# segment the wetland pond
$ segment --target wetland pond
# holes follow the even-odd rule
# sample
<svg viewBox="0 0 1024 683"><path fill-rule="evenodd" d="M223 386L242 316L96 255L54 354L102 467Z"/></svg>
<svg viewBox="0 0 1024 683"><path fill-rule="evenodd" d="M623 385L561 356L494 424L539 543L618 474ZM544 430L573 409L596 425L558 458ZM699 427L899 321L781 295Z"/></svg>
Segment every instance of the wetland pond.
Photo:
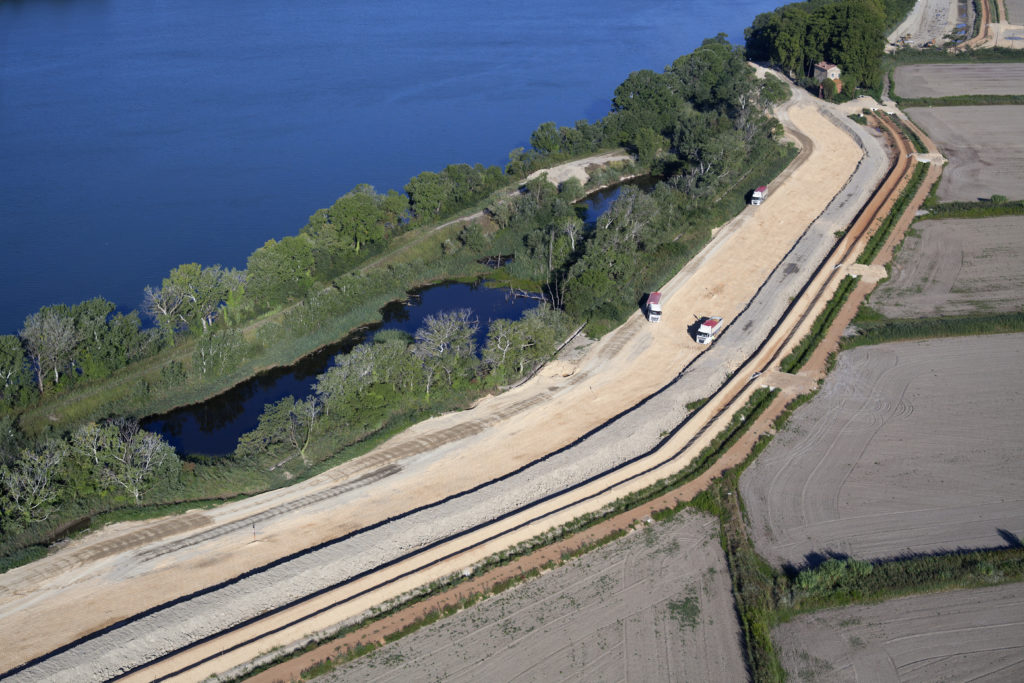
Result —
<svg viewBox="0 0 1024 683"><path fill-rule="evenodd" d="M294 364L265 371L204 402L182 407L161 415L146 418L142 423L145 429L160 434L181 454L227 455L233 452L241 435L255 428L265 406L290 395L299 400L310 395L318 376L329 369L337 355L348 352L361 343L372 340L374 334L380 330L397 329L413 334L421 327L426 316L468 307L480 322L477 338L478 348L484 345L490 321L501 318L516 319L538 304L537 300L510 297L507 289L488 288L483 284L442 283L411 292L406 300L393 302L381 309L383 322L361 328L336 343L326 346L304 357Z"/></svg>

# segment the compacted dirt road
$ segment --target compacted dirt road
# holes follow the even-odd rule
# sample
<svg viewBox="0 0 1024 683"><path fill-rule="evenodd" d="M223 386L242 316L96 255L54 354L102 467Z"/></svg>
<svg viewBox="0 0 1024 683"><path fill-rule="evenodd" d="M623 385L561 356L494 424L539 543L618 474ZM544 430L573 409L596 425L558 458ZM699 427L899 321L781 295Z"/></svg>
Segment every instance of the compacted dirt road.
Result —
<svg viewBox="0 0 1024 683"><path fill-rule="evenodd" d="M888 168L889 160L879 141L800 92L780 115L804 148L800 160L770 187L767 201L719 229L712 243L663 288L664 321L650 325L638 315L573 358L554 361L539 376L515 390L481 401L473 410L443 416L414 427L359 459L295 486L217 508L161 520L115 525L77 541L46 559L0 575L0 668L19 679L78 680L107 678L134 671L138 681L176 674L194 680L242 663L273 646L288 645L304 635L357 616L372 606L558 523L552 516L533 524L515 511L654 449L684 419L686 402L709 395L758 347L810 275ZM700 315L723 315L729 326L711 349L695 344L687 331ZM286 606L319 591L325 596L320 618L295 625ZM230 643L212 640L188 655L188 662L209 659L202 667L188 669L168 654L226 629L235 629ZM505 520L514 531L491 543L471 532L481 520ZM412 553L432 554L428 571L403 574L403 558ZM326 595L342 581L351 592L342 603ZM256 617L271 612L277 635L263 638L270 626ZM455 532L464 534L457 545L440 542ZM261 639L245 643L258 630Z"/></svg>

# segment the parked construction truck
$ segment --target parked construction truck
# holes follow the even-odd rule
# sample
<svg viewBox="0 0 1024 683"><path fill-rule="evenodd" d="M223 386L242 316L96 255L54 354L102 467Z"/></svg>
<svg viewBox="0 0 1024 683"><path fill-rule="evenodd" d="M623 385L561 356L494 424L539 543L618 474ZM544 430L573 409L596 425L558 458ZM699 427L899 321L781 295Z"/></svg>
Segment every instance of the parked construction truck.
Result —
<svg viewBox="0 0 1024 683"><path fill-rule="evenodd" d="M661 296L661 292L653 292L648 295L646 306L646 316L649 322L657 322L661 319L662 311L660 302Z"/></svg>
<svg viewBox="0 0 1024 683"><path fill-rule="evenodd" d="M763 185L756 188L753 192L751 198L751 205L760 205L763 201L766 195L767 191L767 187Z"/></svg>
<svg viewBox="0 0 1024 683"><path fill-rule="evenodd" d="M722 327L722 317L706 317L701 322L696 334L696 341L701 344L711 344Z"/></svg>

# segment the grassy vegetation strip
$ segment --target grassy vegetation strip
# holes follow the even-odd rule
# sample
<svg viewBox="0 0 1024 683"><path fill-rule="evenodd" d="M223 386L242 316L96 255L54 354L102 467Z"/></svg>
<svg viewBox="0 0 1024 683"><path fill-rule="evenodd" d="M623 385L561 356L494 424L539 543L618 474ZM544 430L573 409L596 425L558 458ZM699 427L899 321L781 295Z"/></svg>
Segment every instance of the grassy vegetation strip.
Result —
<svg viewBox="0 0 1024 683"><path fill-rule="evenodd" d="M857 260L857 264L870 264L878 254L896 224L913 198L924 179L930 166L928 163L919 162L916 166L910 181L898 198L889 213L869 240L863 252Z"/></svg>
<svg viewBox="0 0 1024 683"><path fill-rule="evenodd" d="M743 637L743 643L752 680L778 682L785 681L785 673L771 638L771 629L776 623L775 612L780 590L785 588L786 578L758 555L747 532L739 489L739 480L743 471L771 442L772 436L766 433L757 440L743 463L725 473L694 499L693 507L718 517L721 524L721 540L729 568L732 581L734 599Z"/></svg>
<svg viewBox="0 0 1024 683"><path fill-rule="evenodd" d="M897 65L937 63L951 63L955 64L970 63L985 63L1020 62L1024 61L1024 51L1008 48L996 47L951 53L943 49L923 50L916 48L909 48L896 51L891 57Z"/></svg>
<svg viewBox="0 0 1024 683"><path fill-rule="evenodd" d="M1017 545L1013 547L901 558L874 562L866 562L848 558L828 560L818 567L801 571L791 581L790 604L781 606L778 612L779 621L785 621L797 614L853 604L875 603L917 593L983 587L1024 580L1024 547Z"/></svg>
<svg viewBox="0 0 1024 683"><path fill-rule="evenodd" d="M961 95L937 97L909 98L892 97L902 108L925 107L962 106L1017 105L1024 104L1024 95L1008 95L981 94L977 95Z"/></svg>
<svg viewBox="0 0 1024 683"><path fill-rule="evenodd" d="M896 115L890 115L886 114L886 116L902 133L912 144L915 150L919 153L927 153L928 149L917 133L907 125L905 121Z"/></svg>
<svg viewBox="0 0 1024 683"><path fill-rule="evenodd" d="M979 218L996 217L1010 215L1024 215L1024 200L1008 201L1001 201L997 198L975 202L956 202L938 203L928 207L928 213L919 216L917 220L927 220L961 218Z"/></svg>
<svg viewBox="0 0 1024 683"><path fill-rule="evenodd" d="M825 308L815 320L809 332L790 353L781 361L780 365L783 372L792 373L799 371L810 358L814 351L827 334L829 328L858 282L858 277L847 275L842 281Z"/></svg>
<svg viewBox="0 0 1024 683"><path fill-rule="evenodd" d="M868 345L874 345L889 342L931 338L1024 332L1024 311L1012 313L941 317L937 318L891 319L881 317L869 320L855 318L854 323L860 330L859 334L844 338L841 343L842 350Z"/></svg>

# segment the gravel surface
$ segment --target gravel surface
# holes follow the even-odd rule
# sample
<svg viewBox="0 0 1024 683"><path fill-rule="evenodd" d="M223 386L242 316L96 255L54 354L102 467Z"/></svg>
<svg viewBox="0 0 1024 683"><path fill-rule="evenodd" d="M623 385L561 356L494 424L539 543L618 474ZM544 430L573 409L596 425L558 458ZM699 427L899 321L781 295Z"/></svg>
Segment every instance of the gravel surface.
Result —
<svg viewBox="0 0 1024 683"><path fill-rule="evenodd" d="M751 305L738 315L717 342L684 370L679 381L567 448L509 478L266 569L217 590L168 607L55 656L19 674L16 679L76 680L105 678L167 650L242 621L282 603L391 560L438 537L462 530L596 473L656 445L665 429L678 425L688 402L706 395L723 381L727 370L758 345L809 274L811 262L825 253L834 241L833 233L850 222L860 203L853 198L867 193L881 179L886 163L880 144L863 129L836 117L843 128L853 128L869 156L829 208L785 255ZM507 469L535 439L551 435L527 417L539 414L550 421L553 392L567 411L607 415L607 407L630 397L626 385L612 369L634 378L672 364L640 368L638 360L650 361L652 344L671 343L670 353L680 353L679 336L658 340L693 320L677 302L686 300L682 292L703 289L728 312L743 301L725 284L738 282L736 274L714 266L719 256L738 266L729 249L749 254L759 240L766 254L765 235L739 231L744 221L794 213L801 203L780 191L773 197L778 208L765 210L773 199L722 230L714 243L666 287L666 316L675 318L652 327L637 317L593 347L574 375L562 381L563 389L545 389L544 379L486 404L488 411L464 413L434 421L434 425L452 425L450 437L439 437L428 424L395 441L402 454L400 471L374 484L340 491L328 499L302 504L301 516L275 517L260 532L259 543L242 546L258 555L274 543L293 542L303 534L339 534L361 525L344 510L366 515L405 504L411 493L400 488L402 481L434 487L433 500L441 496L445 485L464 487L452 479L452 472L483 467L482 452L499 457ZM122 554L106 561L103 576L117 577L118 582L138 576L140 587L161 579L161 571L196 563L221 571L243 561L240 552L230 552L249 530L234 530L231 535L183 546L172 554ZM841 167L844 152L841 147L815 158ZM78 585L66 579L62 590L87 590L96 583ZM682 352L701 351L695 343L684 339ZM594 397L588 402L566 402L571 394ZM244 509L260 510L260 502L250 500ZM330 515L327 527L316 526L323 515ZM806 196L806 188L792 187L792 192ZM834 135L821 144L841 143ZM820 125L800 114L806 125ZM802 106L819 106L804 97ZM758 261L750 258L744 267L752 268ZM696 272L705 279L691 281ZM672 295L680 296L673 309Z"/></svg>

